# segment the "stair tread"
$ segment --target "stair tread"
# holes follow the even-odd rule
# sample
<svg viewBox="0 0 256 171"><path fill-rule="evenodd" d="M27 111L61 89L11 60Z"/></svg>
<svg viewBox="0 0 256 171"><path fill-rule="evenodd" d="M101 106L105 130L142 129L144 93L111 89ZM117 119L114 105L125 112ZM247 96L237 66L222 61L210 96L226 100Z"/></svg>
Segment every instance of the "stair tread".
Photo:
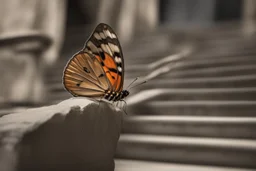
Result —
<svg viewBox="0 0 256 171"><path fill-rule="evenodd" d="M187 83L202 82L222 82L237 81L252 80L256 80L256 74L248 74L250 75L233 76L215 77L208 77L204 78L200 77L188 78L170 78L169 80L165 78L158 78L148 82L148 83L153 82L153 83L158 82L160 81L162 84L166 84L174 82L183 82L187 84Z"/></svg>
<svg viewBox="0 0 256 171"><path fill-rule="evenodd" d="M243 87L233 88L229 87L231 88L199 88L201 89L195 88L163 88L153 89L149 90L141 91L141 93L150 93L156 91L160 93L160 94L165 93L173 93L178 94L196 93L204 93L202 94L209 93L230 93L248 92L252 92L256 91L256 87Z"/></svg>
<svg viewBox="0 0 256 171"><path fill-rule="evenodd" d="M148 116L132 116L126 117L125 116L124 121L137 122L179 122L198 123L217 123L236 124L240 124L238 123L247 124L256 124L256 117L239 117L233 116L227 117L221 116L217 117L211 116L174 116L175 115L171 116L166 115L164 116L154 116L150 115Z"/></svg>
<svg viewBox="0 0 256 171"><path fill-rule="evenodd" d="M188 146L196 146L215 147L229 149L231 148L244 149L256 150L256 140L240 139L234 139L228 138L230 139L222 138L216 138L196 137L188 137L159 135L155 135L135 134L121 134L119 141L119 143L125 142L134 143L158 144L170 146L171 144Z"/></svg>
<svg viewBox="0 0 256 171"><path fill-rule="evenodd" d="M181 60L169 62L169 65L173 65L175 69L180 68L188 68L198 66L196 67L200 66L202 68L210 67L223 66L237 65L239 66L244 65L255 64L256 60L254 57L255 56L248 56L244 57L229 57L214 59L216 58L211 59L211 58L204 59L189 57L184 57L184 59L179 59ZM138 61L132 65L128 65L126 68L127 71L141 70L143 68L144 70L151 69L155 69L155 68L150 66L160 59L156 58L153 62L148 64L142 63L143 61L138 60L134 59L133 62Z"/></svg>
<svg viewBox="0 0 256 171"><path fill-rule="evenodd" d="M243 106L247 105L248 106L255 105L256 108L256 101L240 100L235 101L229 100L215 100L217 101L211 100L198 100L178 101L163 101L157 100L159 101L154 101L150 102L149 101L150 105L157 106L189 106L209 106Z"/></svg>
<svg viewBox="0 0 256 171"><path fill-rule="evenodd" d="M187 164L167 163L162 162L146 161L133 160L121 159L115 159L115 171L162 171L172 171L170 170L177 171L253 171L253 169L238 168L228 167L213 166L195 165Z"/></svg>

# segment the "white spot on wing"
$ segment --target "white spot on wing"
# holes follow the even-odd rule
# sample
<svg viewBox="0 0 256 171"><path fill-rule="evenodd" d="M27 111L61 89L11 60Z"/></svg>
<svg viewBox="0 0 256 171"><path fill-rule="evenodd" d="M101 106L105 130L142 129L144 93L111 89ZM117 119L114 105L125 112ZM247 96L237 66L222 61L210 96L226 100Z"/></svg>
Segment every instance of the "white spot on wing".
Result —
<svg viewBox="0 0 256 171"><path fill-rule="evenodd" d="M113 56L113 54L111 50L108 45L105 44L101 44L101 48L110 55Z"/></svg>
<svg viewBox="0 0 256 171"><path fill-rule="evenodd" d="M115 56L115 62L118 63L119 63L119 61L118 57Z"/></svg>
<svg viewBox="0 0 256 171"><path fill-rule="evenodd" d="M105 44L101 44L101 49L102 47L103 51L107 52L109 50L107 49Z"/></svg>
<svg viewBox="0 0 256 171"><path fill-rule="evenodd" d="M109 46L105 44L106 48L107 48L110 55L113 56L113 54Z"/></svg>
<svg viewBox="0 0 256 171"><path fill-rule="evenodd" d="M112 38L117 38L115 34L113 32L112 34Z"/></svg>
<svg viewBox="0 0 256 171"><path fill-rule="evenodd" d="M94 44L90 41L89 40L87 44L89 45L87 46L92 46Z"/></svg>
<svg viewBox="0 0 256 171"><path fill-rule="evenodd" d="M117 68L119 72L122 72L122 68L118 66L118 68Z"/></svg>
<svg viewBox="0 0 256 171"><path fill-rule="evenodd" d="M97 52L97 47L90 41L89 40L87 44L88 46L93 52Z"/></svg>
<svg viewBox="0 0 256 171"><path fill-rule="evenodd" d="M121 63L122 62L120 57L115 56L115 62L117 63Z"/></svg>
<svg viewBox="0 0 256 171"><path fill-rule="evenodd" d="M118 48L119 47L111 43L108 43L109 47L113 50L112 51L119 53L120 53L120 49Z"/></svg>
<svg viewBox="0 0 256 171"><path fill-rule="evenodd" d="M123 62L122 61L121 57L118 57L119 63Z"/></svg>
<svg viewBox="0 0 256 171"><path fill-rule="evenodd" d="M105 35L111 38L112 38L112 35L109 30L104 30Z"/></svg>
<svg viewBox="0 0 256 171"><path fill-rule="evenodd" d="M101 40L101 36L96 32L95 31L94 36L97 40Z"/></svg>
<svg viewBox="0 0 256 171"><path fill-rule="evenodd" d="M100 32L99 34L102 39L106 39L106 37L103 32Z"/></svg>

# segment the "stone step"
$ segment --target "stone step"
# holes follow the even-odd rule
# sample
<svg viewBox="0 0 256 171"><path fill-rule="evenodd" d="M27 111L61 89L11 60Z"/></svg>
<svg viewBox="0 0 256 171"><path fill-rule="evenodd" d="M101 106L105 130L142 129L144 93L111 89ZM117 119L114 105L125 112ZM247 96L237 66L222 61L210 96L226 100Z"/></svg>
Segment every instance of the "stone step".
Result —
<svg viewBox="0 0 256 171"><path fill-rule="evenodd" d="M256 101L214 101L210 100L198 101L150 101L146 103L138 100L134 102L130 107L128 102L127 113L142 115L182 115L203 116L238 116L242 117L251 116L256 116ZM128 101L131 102L132 100Z"/></svg>
<svg viewBox="0 0 256 171"><path fill-rule="evenodd" d="M212 68L213 67L208 68L192 69L182 69L174 70L169 73L165 75L166 77L177 78L184 78L203 77L214 77L219 76L217 77L230 76L236 76L256 74L256 65L254 64L250 64L248 65L229 66L216 67Z"/></svg>
<svg viewBox="0 0 256 171"><path fill-rule="evenodd" d="M230 51L231 53L238 52L244 52L253 50L255 48L255 44L252 39L250 41L249 39L245 40L246 39L225 40L223 40L217 39L213 41L209 41L207 40L203 42L199 43L198 48L201 52L207 52L205 51L211 52L208 54L229 54L226 52Z"/></svg>
<svg viewBox="0 0 256 171"><path fill-rule="evenodd" d="M250 41L245 39L243 39L242 35L238 36L239 35L231 37L226 37L226 39L218 38L220 37L213 39L208 39L203 42L207 45L207 47L211 46L209 47L214 47L218 46L216 47L230 48L235 46L240 45L244 46L249 44ZM238 47L239 49L239 46Z"/></svg>
<svg viewBox="0 0 256 171"><path fill-rule="evenodd" d="M235 139L207 138L180 137L176 136L143 135L141 134L121 134L118 144L116 156L118 158L124 159L145 160L154 161L171 162L189 164L209 165L220 166L237 167L252 168L256 168L255 157L256 159L256 141L254 140Z"/></svg>
<svg viewBox="0 0 256 171"><path fill-rule="evenodd" d="M256 139L256 131L255 133L256 125L256 117L226 117L218 116L220 117L206 116L192 116L194 115L186 116L181 116L177 115L169 116L149 116L124 116L122 131L122 133L142 134L159 135L165 135L182 136L195 137L230 138L252 139Z"/></svg>
<svg viewBox="0 0 256 171"><path fill-rule="evenodd" d="M223 58L230 57L240 57L242 58L246 56L255 56L256 52L254 47L245 47L245 49L243 50L233 50L231 51L228 49L220 51L219 52L218 47L216 47L212 48L200 49L197 53L193 55L193 58L202 59L210 58L211 59Z"/></svg>
<svg viewBox="0 0 256 171"><path fill-rule="evenodd" d="M139 69L135 69L130 72L129 70L125 73L125 77L133 79L131 78L141 77L150 78L153 76L158 79L163 79L170 78L168 79L177 78L185 78L185 79L189 78L193 78L216 77L233 76L256 75L255 69L246 68L242 69L239 73L239 70L235 71L235 69L239 68L243 68L242 67L243 64L237 64L241 66L234 66L236 65L232 66L235 67L233 71L232 67L231 67L227 69L224 69L229 66L217 66L211 67L213 66L204 67L203 65L198 67L198 68L194 66L191 66L187 68L182 68L182 67L175 64L173 65L168 65L161 67L157 69L146 69L145 71L145 67ZM223 68L219 72L216 68ZM192 72L186 75L187 71L192 71ZM249 64L245 64L243 65L247 65Z"/></svg>
<svg viewBox="0 0 256 171"><path fill-rule="evenodd" d="M172 70L170 71L179 69L181 70L186 69L190 69L211 68L225 66L234 66L249 65L256 64L256 58L255 58L251 56L246 56L244 57L233 57L213 58L207 59L209 58L203 59L198 59L190 58L188 57L178 61L173 61L168 65L170 66ZM153 69L158 69L156 68L149 67L152 65L150 64L145 64L145 62L141 64L139 63L141 62L135 62L137 63L133 65L129 65L126 67L126 71L127 73L132 72L147 72L151 71Z"/></svg>
<svg viewBox="0 0 256 171"><path fill-rule="evenodd" d="M171 101L187 101L189 100L193 101L200 100L231 100L235 101L238 100L245 100L252 101L256 100L256 87L251 87L253 88L203 88L199 89L191 88L171 88L159 89L143 90L135 94L134 93L134 98L149 100L154 101L154 100ZM133 95L132 92L131 90L131 95Z"/></svg>
<svg viewBox="0 0 256 171"><path fill-rule="evenodd" d="M218 58L235 57L253 56L256 54L255 47L251 47L251 45L247 46L242 44L242 45L239 46L242 48L236 47L235 48L232 46L229 47L225 46L225 47L216 45L212 47L210 47L204 46L204 48L196 49L192 50L192 54L190 55L190 59L214 59ZM146 56L141 56L138 54L134 53L134 55L130 55L129 53L125 53L124 52L125 62L131 64L136 64L136 62L141 61L140 63L151 63L164 57L166 57L161 55L163 53L158 54L157 56L155 55L149 54ZM174 54L181 52L182 48L181 50L173 52L171 53ZM168 56L169 56L171 52L165 56ZM220 49L220 47L224 48L222 49Z"/></svg>
<svg viewBox="0 0 256 171"><path fill-rule="evenodd" d="M239 87L256 87L256 75L254 74L250 74L252 75L233 76L215 77L204 78L200 77L190 78L183 79L185 78L159 78L151 80L150 80L145 84L144 84L137 88L143 89L162 88L209 88L207 87L216 88ZM128 83L131 80L127 80Z"/></svg>
<svg viewBox="0 0 256 171"><path fill-rule="evenodd" d="M115 171L252 171L255 169L241 168L227 167L200 165L183 164L173 163L159 162L151 161L135 160L119 159L115 159Z"/></svg>
<svg viewBox="0 0 256 171"><path fill-rule="evenodd" d="M210 48L194 52L191 55L190 53L189 57L185 59L189 61L194 60L199 60L214 59L219 60L225 58L244 58L244 57L248 58L252 58L254 57L256 53L255 48L251 48L243 51L239 50L239 51L230 50L220 51L218 49L214 48L215 49L208 49ZM144 57L137 55L130 56L129 54L124 54L124 58L125 60L126 66L137 64L148 64L156 62L156 61L167 57L173 55L174 55L181 51L178 51L178 52L170 54L170 53L165 55L163 54L154 55L150 54ZM209 51L212 51L210 54Z"/></svg>

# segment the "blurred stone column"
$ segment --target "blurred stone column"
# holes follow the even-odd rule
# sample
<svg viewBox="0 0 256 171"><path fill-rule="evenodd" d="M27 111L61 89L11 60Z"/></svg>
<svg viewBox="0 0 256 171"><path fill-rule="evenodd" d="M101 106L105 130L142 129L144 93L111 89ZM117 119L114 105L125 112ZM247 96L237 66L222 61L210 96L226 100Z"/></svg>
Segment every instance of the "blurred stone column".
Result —
<svg viewBox="0 0 256 171"><path fill-rule="evenodd" d="M37 0L1 0L0 11L0 70L1 74L0 81L0 103L7 103L11 102L27 104L41 102L45 94L45 87L43 83L43 72L46 64L53 63L57 58L63 37L65 12L65 0L43 0L45 1Z"/></svg>
<svg viewBox="0 0 256 171"><path fill-rule="evenodd" d="M244 33L248 35L250 35L255 32L256 28L256 1L254 0L244 0L243 15L243 25Z"/></svg>
<svg viewBox="0 0 256 171"><path fill-rule="evenodd" d="M190 1L192 0L163 0L161 1L162 9L162 18L164 23L168 24L172 24L172 27L180 28L184 28L188 27L189 28L193 26L208 26L214 24L214 20L215 0L196 0Z"/></svg>
<svg viewBox="0 0 256 171"><path fill-rule="evenodd" d="M99 13L98 18L98 22L104 22L110 25L115 29L122 44L125 44L132 40L136 34L144 33L149 32L155 29L158 23L159 14L158 10L159 6L159 0L105 0L101 0L100 3Z"/></svg>
<svg viewBox="0 0 256 171"><path fill-rule="evenodd" d="M149 32L155 29L156 27L159 23L159 0L140 0L139 2L138 0L137 11L137 22L138 26L139 26L137 30L140 32Z"/></svg>
<svg viewBox="0 0 256 171"><path fill-rule="evenodd" d="M136 26L136 15L137 11L136 9L139 2L140 1L132 0L123 0L119 16L117 16L118 22L117 29L119 38L122 43L123 44L127 43L133 38Z"/></svg>
<svg viewBox="0 0 256 171"><path fill-rule="evenodd" d="M121 40L124 44L130 42L134 37L135 36L148 33L152 31L157 27L159 18L159 0L138 0L140 1L134 0L123 0L119 18L118 19L118 28L119 36Z"/></svg>
<svg viewBox="0 0 256 171"><path fill-rule="evenodd" d="M120 9L120 7L122 0L100 0L99 3L99 7L98 12L97 23L95 24L102 23L102 22L108 24L115 29L116 27L117 20L119 15L119 12L123 9Z"/></svg>
<svg viewBox="0 0 256 171"><path fill-rule="evenodd" d="M59 56L59 53L61 49L64 40L66 16L66 0L36 0L39 4L38 5L38 13L35 15L39 16L35 22L36 26L35 27L43 33L50 37L52 41L52 45L49 48L49 49L44 52L43 53L43 59L46 65L50 65L54 64Z"/></svg>

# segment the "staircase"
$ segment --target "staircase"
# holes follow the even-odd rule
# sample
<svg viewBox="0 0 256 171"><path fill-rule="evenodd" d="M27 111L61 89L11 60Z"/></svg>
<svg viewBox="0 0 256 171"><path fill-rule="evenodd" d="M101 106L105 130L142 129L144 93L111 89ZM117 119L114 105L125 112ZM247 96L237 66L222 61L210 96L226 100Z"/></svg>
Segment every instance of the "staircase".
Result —
<svg viewBox="0 0 256 171"><path fill-rule="evenodd" d="M119 142L116 155L116 167L118 171L131 170L182 170L252 170L256 169L256 86L256 46L252 37L244 38L238 29L229 33L230 27L199 31L196 50L185 58L174 61L165 65L175 65L170 71L155 78L130 93L134 98L128 99L132 102L137 99L141 99L128 106L128 116L124 116L123 129ZM124 48L126 67L126 83L138 76L144 76L153 71L149 66L166 56L177 53L178 49L172 48L172 37L165 31L142 40ZM49 71L47 79L50 93L49 100L53 103L71 97L61 86L62 71L69 57L82 47L85 38L81 38L74 30L68 38L64 48L64 52L59 64Z"/></svg>
<svg viewBox="0 0 256 171"><path fill-rule="evenodd" d="M184 166L191 163L195 166L217 166L227 168L247 168L256 169L256 135L255 131L256 127L256 119L255 115L256 107L256 56L255 44L253 44L252 38L243 38L238 34L222 38L223 31L219 30L214 37L205 38L202 47L199 46L195 52L186 58L176 61L176 66L168 73L162 75L150 81L144 85L135 93L142 101L128 107L131 116L124 116L123 131L118 145L116 157L125 160L133 160L182 164ZM127 75L131 78L137 77L139 73L146 73L150 70L134 70L146 65L147 61L138 57L133 59L126 68ZM150 94L154 94L145 99L140 97L146 97ZM149 63L154 60L149 59ZM184 170L191 170L187 168Z"/></svg>

